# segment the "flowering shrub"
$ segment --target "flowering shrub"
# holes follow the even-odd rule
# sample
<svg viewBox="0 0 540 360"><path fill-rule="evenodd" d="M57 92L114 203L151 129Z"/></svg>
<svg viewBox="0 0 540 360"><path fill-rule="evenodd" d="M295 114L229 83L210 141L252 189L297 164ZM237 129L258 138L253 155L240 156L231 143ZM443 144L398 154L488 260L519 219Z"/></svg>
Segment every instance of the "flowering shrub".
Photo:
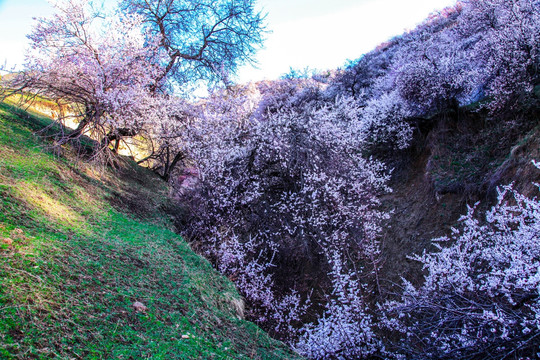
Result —
<svg viewBox="0 0 540 360"><path fill-rule="evenodd" d="M356 274L347 269L342 259L343 255L335 248L330 258L332 269L329 275L332 279L333 291L326 304L324 313L318 320L316 324L307 324L300 330L301 335L294 347L301 354L311 359L353 359L366 358L382 349L382 345L373 331L374 326L372 317L366 313L367 307L362 293L363 287L356 278Z"/></svg>
<svg viewBox="0 0 540 360"><path fill-rule="evenodd" d="M270 272L272 267L276 265L272 264L277 244L273 243L262 244L255 238L250 237L247 241L243 242L234 234L223 234L216 231L224 240L219 244L217 255L217 263L219 271L229 276L249 301L252 309L252 316L260 322L274 325L272 331L279 334L287 334L292 337L298 330L292 325L299 323L307 308L307 303L302 301L298 293L294 291L284 296L279 296L275 293L273 277ZM270 259L266 256L269 251Z"/></svg>
<svg viewBox="0 0 540 360"><path fill-rule="evenodd" d="M538 83L538 68L540 64L540 44L538 40L540 31L540 3L536 0L495 0L493 1L465 1L464 13L460 23L460 33L469 35L475 41L471 46L471 55L478 71L477 83L485 87L488 96L492 96L491 108L500 109L513 106L516 102L521 103L532 94L533 86Z"/></svg>
<svg viewBox="0 0 540 360"><path fill-rule="evenodd" d="M485 224L474 217L474 208L469 208L468 212L461 220L463 224L461 230L455 229L453 236L436 239L436 243L449 243L447 247L440 246L440 251L415 257L418 261L422 262L427 273L424 284L417 289L408 282L401 301L390 305L395 316L387 325L405 335L400 350L414 358L491 358L495 359L536 357L539 350L540 321L540 203L537 198L528 198L513 190L511 185L500 188L497 204L486 213Z"/></svg>
<svg viewBox="0 0 540 360"><path fill-rule="evenodd" d="M290 312L290 308L302 310L298 295L277 296L271 275L274 269L272 264L281 263L292 257L299 261L317 254L321 269L330 267L329 250L338 248L349 253L354 262L367 259L375 273L377 269L379 223L387 215L375 210L378 204L377 193L387 190L383 164L362 155L366 136L365 125L358 116L360 110L353 98L339 98L331 102L322 100L318 89L311 87L297 87L286 102L269 89L265 89L258 106L247 96L216 94L202 109L202 120L187 131L185 150L198 168L199 185L185 196L186 203L190 204L192 217L187 233L215 262L220 269L234 279L246 298L266 311L251 314L261 322L271 323L271 328L292 330L291 324L300 320L300 312ZM278 85L283 88L297 80L283 80Z"/></svg>

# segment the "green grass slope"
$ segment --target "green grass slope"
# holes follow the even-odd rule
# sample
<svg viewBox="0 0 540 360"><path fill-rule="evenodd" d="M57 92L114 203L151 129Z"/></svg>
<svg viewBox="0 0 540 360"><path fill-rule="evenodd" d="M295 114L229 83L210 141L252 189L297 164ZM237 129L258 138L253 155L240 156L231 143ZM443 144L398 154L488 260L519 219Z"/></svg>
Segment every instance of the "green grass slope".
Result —
<svg viewBox="0 0 540 360"><path fill-rule="evenodd" d="M167 201L167 189L153 174L125 160L118 171L112 172L75 161L70 149L65 149L61 157L51 153L44 141L32 133L47 124L48 119L36 117L4 103L0 105L0 359L294 359L298 357L253 324L241 319L242 302L233 285L224 277L215 272L207 261L194 253L182 239L169 229L168 221L160 210ZM147 309L135 309L134 302L141 302Z"/></svg>

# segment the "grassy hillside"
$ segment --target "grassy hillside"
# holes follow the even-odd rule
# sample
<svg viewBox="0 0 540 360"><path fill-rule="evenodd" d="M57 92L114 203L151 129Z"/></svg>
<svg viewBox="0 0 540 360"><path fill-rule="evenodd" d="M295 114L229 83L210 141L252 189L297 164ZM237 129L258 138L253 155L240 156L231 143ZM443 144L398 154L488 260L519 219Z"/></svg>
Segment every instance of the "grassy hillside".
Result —
<svg viewBox="0 0 540 360"><path fill-rule="evenodd" d="M0 359L7 359L232 359L293 359L297 357L282 344L271 339L254 324L242 320L242 301L231 283L212 269L208 262L195 254L181 238L169 229L168 220L161 210L167 203L167 189L154 175L126 160L113 172L76 161L72 150L65 148L61 156L51 153L44 142L32 133L48 123L47 119L33 116L8 104L0 104Z"/></svg>

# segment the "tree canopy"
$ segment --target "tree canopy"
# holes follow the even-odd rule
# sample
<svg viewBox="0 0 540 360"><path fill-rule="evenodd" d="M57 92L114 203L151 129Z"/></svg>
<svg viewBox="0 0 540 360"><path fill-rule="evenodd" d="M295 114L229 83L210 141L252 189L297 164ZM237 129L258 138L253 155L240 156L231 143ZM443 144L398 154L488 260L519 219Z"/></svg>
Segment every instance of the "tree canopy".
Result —
<svg viewBox="0 0 540 360"><path fill-rule="evenodd" d="M246 62L253 61L253 55L263 41L264 27L264 17L254 9L255 0L160 0L156 1L142 0L121 0L122 8L130 12L142 15L146 27L151 35L160 38L160 47L165 51L164 68L157 80L167 77L177 85L183 86L188 83L201 80L213 82L222 80L227 74L235 72L239 66Z"/></svg>
<svg viewBox="0 0 540 360"><path fill-rule="evenodd" d="M201 81L210 84L223 80L227 74L235 72L239 65L252 59L257 46L261 44L264 28L264 18L254 10L254 0L187 1L183 0L121 0L117 7L108 12L97 9L90 0L62 0L54 5L56 12L49 18L39 18L29 38L32 48L27 57L26 69L8 85L13 91L38 93L58 102L75 104L79 110L73 115L78 126L74 132L60 134L57 143L61 144L90 132L98 142L95 154L117 150L122 139L139 135L156 135L162 128L172 128L167 123L181 120L171 108L177 105L177 90L189 88L189 85L200 86Z"/></svg>

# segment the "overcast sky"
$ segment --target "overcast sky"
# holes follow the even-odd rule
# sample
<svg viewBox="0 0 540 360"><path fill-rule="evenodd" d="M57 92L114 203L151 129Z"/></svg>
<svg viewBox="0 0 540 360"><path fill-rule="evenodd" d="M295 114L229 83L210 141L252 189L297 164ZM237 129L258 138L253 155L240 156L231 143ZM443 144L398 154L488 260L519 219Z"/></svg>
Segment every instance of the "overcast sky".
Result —
<svg viewBox="0 0 540 360"><path fill-rule="evenodd" d="M413 28L432 12L453 4L456 0L268 0L259 0L257 7L267 15L269 33L263 49L257 54L258 69L246 66L239 71L239 81L244 82L265 79L274 79L288 72L290 68L301 70L306 68L322 70L333 69L344 65L346 61L356 59L382 42ZM30 32L33 17L50 15L51 9L46 0L0 0L0 64L6 63L8 67L21 66L24 58L24 50L28 43L25 35Z"/></svg>

